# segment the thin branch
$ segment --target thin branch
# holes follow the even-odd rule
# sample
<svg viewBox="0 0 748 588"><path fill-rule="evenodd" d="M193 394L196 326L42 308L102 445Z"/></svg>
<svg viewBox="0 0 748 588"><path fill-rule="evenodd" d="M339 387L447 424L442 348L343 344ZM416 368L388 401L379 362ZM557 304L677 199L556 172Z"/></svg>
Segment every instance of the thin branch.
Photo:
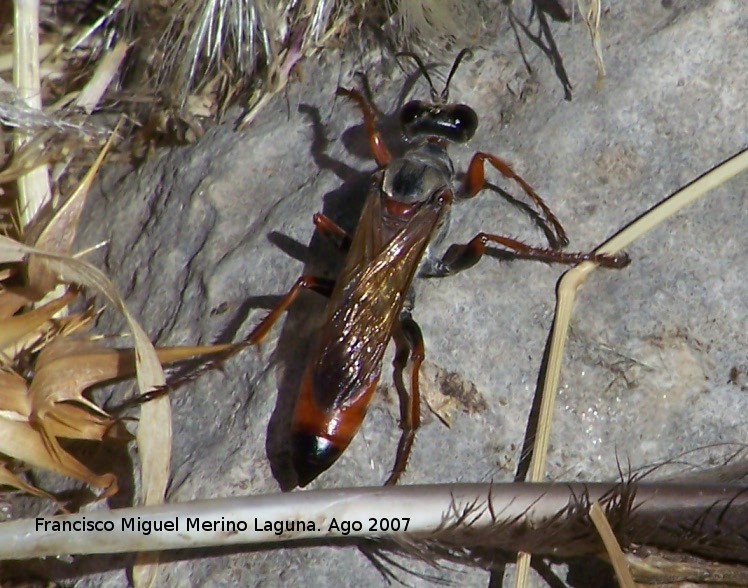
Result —
<svg viewBox="0 0 748 588"><path fill-rule="evenodd" d="M277 544L303 540L326 541L351 538L390 539L425 558L470 559L471 550L492 550L509 554L519 549L535 554L568 557L600 553L604 546L589 516L590 505L598 500L619 542L625 546L633 543L748 563L748 542L743 531L748 523L748 494L744 485L645 483L635 481L620 483L470 484L326 490L222 499L129 508L13 521L0 524L0 559L20 559L67 554L120 553L235 545Z"/></svg>

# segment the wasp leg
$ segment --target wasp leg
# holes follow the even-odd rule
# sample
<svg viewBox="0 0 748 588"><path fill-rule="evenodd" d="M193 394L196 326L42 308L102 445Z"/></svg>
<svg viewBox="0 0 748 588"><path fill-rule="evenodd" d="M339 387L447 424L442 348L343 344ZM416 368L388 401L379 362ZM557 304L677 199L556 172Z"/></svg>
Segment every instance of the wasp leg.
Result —
<svg viewBox="0 0 748 588"><path fill-rule="evenodd" d="M298 295L301 288L307 288L315 291L327 297L331 295L335 282L331 280L304 275L300 277L291 289L271 311L253 330L243 341L232 345L227 349L214 355L206 362L192 370L188 374L171 379L165 387L147 393L137 399L137 403L155 398L188 382L193 381L203 374L216 368L248 347L257 344L265 337L272 326Z"/></svg>
<svg viewBox="0 0 748 588"><path fill-rule="evenodd" d="M463 199L471 198L478 194L485 186L485 161L489 163L504 176L517 182L524 191L541 210L543 214L543 220L547 223L545 227L549 235L553 237L552 247L563 247L569 243L566 233L560 222L544 201L524 179L515 172L506 161L494 155L482 152L478 152L472 157L466 175L456 196Z"/></svg>
<svg viewBox="0 0 748 588"><path fill-rule="evenodd" d="M328 217L321 213L315 213L313 216L313 222L321 234L329 239L339 248L344 251L348 251L351 245L352 237L343 229Z"/></svg>
<svg viewBox="0 0 748 588"><path fill-rule="evenodd" d="M331 295L335 282L331 280L307 275L303 275L298 279L290 290L283 297L280 301L268 314L253 330L245 339L243 343L245 346L257 344L263 340L271 328L281 315L290 305L295 300L302 288L309 289L319 293L327 297Z"/></svg>
<svg viewBox="0 0 748 588"><path fill-rule="evenodd" d="M469 242L463 245L455 244L450 247L440 261L433 265L430 277L442 277L456 273L475 265L485 253L487 243L495 243L504 247L506 252L516 257L534 259L542 261L566 264L575 264L584 261L591 261L610 268L624 268L631 262L629 257L625 252L612 255L590 252L567 252L551 249L531 246L517 240L507 237L485 233L479 233Z"/></svg>
<svg viewBox="0 0 748 588"><path fill-rule="evenodd" d="M420 406L419 375L420 367L425 357L425 351L423 338L420 328L407 310L401 314L399 328L399 332L395 335L396 353L393 361L395 385L400 399L401 420L400 425L402 432L397 451L395 463L391 474L384 485L395 485L406 467L413 443L416 431L420 425ZM411 362L411 371L410 394L406 389L403 379L403 373L409 358Z"/></svg>
<svg viewBox="0 0 748 588"><path fill-rule="evenodd" d="M379 167L385 167L392 161L393 157L387 147L381 134L376 127L376 114L374 108L363 94L358 89L349 89L338 87L336 94L347 98L354 101L358 106L362 112L364 120L364 125L368 138L371 151Z"/></svg>

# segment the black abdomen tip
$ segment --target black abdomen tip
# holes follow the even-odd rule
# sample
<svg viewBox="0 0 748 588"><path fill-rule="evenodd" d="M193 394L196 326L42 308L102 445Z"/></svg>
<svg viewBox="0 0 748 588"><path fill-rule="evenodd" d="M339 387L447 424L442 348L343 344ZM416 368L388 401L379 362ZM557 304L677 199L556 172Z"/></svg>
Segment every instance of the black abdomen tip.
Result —
<svg viewBox="0 0 748 588"><path fill-rule="evenodd" d="M342 452L331 440L303 431L297 431L292 434L292 462L297 478L297 482L300 487L304 487L312 481L335 462Z"/></svg>

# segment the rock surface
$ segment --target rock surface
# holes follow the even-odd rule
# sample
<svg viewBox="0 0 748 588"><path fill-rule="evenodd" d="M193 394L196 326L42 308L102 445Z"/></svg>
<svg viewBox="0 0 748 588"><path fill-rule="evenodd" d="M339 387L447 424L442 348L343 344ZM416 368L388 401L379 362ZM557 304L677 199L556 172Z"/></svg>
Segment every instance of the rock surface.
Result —
<svg viewBox="0 0 748 588"><path fill-rule="evenodd" d="M351 228L373 165L361 143L360 117L355 107L334 97L336 86L358 83L351 73L365 66L378 107L392 114L407 77L379 52L361 62L328 54L302 64L303 78L289 85L287 97L276 97L248 130L236 132L231 121L212 129L194 145L165 152L133 173L105 178L106 189L90 197L79 241L81 248L108 239L102 265L124 292L130 308L160 345L239 340L301 273L335 274L337 252L314 235L311 215L319 210ZM602 18L607 77L598 89L585 24L552 24L575 90L569 103L551 67L525 38L524 46L535 74L526 74L509 25L502 25L490 47L481 48L455 75L451 95L477 109L481 125L470 145L451 149L456 166L463 171L475 149L503 156L542 194L569 231L572 250L590 250L674 191L748 145L748 4L726 0L666 2L636 1L612 3ZM634 262L624 271L597 271L580 292L562 376L549 457L548 479L601 480L617 478L619 463L642 467L712 443L743 442L748 436L748 364L746 360L748 184L743 176L721 187L627 249ZM422 283L414 315L425 335L424 392L455 394L450 430L426 411L403 484L513 479L554 308L554 287L564 268L527 261L486 260L457 276ZM257 352L248 351L173 396L174 434L172 501L275 492L288 481L281 447L304 357L325 302L305 293ZM381 586L384 581L373 565L354 548L309 547L287 549L180 553L167 568L163 585L224 586ZM381 485L392 467L398 437L398 407L386 358L380 391L358 436L337 464L314 483L314 488ZM454 210L450 242L465 242L480 231L509 235L543 246L545 240L526 215L489 191ZM92 558L82 568L86 585L124 586L129 558ZM485 570L435 570L406 560L406 567L467 586L487 586ZM516 187L491 173L490 180L520 196ZM426 587L434 581L405 575L407 584ZM415 93L427 91L420 80Z"/></svg>

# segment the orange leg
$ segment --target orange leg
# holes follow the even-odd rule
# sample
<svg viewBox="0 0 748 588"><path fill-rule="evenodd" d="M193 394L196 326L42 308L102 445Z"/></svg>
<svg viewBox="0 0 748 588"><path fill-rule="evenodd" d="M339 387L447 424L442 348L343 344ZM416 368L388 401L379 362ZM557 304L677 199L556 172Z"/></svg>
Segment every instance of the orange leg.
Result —
<svg viewBox="0 0 748 588"><path fill-rule="evenodd" d="M565 264L575 264L584 261L591 261L606 267L621 269L630 263L630 259L626 253L621 253L614 255L600 254L592 252L566 252L553 249L534 247L517 240L507 237L485 233L480 233L465 245L451 245L440 262L435 268L434 277L444 276L456 273L475 265L485 253L487 243L495 243L504 247L507 252L518 257Z"/></svg>
<svg viewBox="0 0 748 588"><path fill-rule="evenodd" d="M395 385L400 399L401 418L400 425L402 432L397 451L395 464L392 472L384 485L395 485L402 474L405 470L412 447L416 431L420 425L420 404L419 375L420 367L425 357L425 348L422 334L418 325L412 318L409 313L402 313L400 321L400 331L395 337L397 350L393 361ZM411 363L411 371L410 394L406 389L403 379L403 373L408 361L409 356Z"/></svg>
<svg viewBox="0 0 748 588"><path fill-rule="evenodd" d="M329 297L333 289L335 282L327 279L304 275L299 278L288 292L270 312L253 330L244 340L243 345L247 346L257 344L263 340L271 328L280 317L283 312L288 308L297 297L302 288L310 289L328 297Z"/></svg>
<svg viewBox="0 0 748 588"><path fill-rule="evenodd" d="M248 347L261 342L281 315L291 304L295 300L302 288L311 289L329 298L335 284L333 280L304 275L299 278L288 292L270 312L252 331L244 340L231 346L224 351L214 355L207 361L185 375L170 379L167 385L158 389L146 393L136 398L129 406L151 400L179 387L189 381L193 381L203 374L219 366Z"/></svg>
<svg viewBox="0 0 748 588"><path fill-rule="evenodd" d="M393 157L387 147L381 134L376 127L376 115L373 107L362 93L356 89L348 89L340 87L337 90L337 95L344 96L354 101L358 106L362 112L364 120L364 126L368 137L369 143L373 156L379 167L385 167L392 161Z"/></svg>
<svg viewBox="0 0 748 588"><path fill-rule="evenodd" d="M344 251L348 251L351 244L352 238L347 232L328 217L321 213L315 213L313 216L313 222L321 234L329 239Z"/></svg>
<svg viewBox="0 0 748 588"><path fill-rule="evenodd" d="M528 183L512 169L507 162L496 156L488 153L478 152L472 158L458 195L459 198L472 198L484 188L485 182L485 172L484 167L486 161L504 176L517 182L525 192L540 209L551 233L554 237L556 242L551 244L555 247L562 247L568 244L568 238L564 229L560 222L547 205Z"/></svg>

